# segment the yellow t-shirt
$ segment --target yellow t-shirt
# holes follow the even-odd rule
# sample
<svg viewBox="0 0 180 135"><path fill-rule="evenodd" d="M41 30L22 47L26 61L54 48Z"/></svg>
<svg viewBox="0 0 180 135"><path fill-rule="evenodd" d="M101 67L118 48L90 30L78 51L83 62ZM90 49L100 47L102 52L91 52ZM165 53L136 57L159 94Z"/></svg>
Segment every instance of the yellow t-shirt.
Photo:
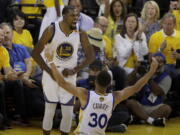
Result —
<svg viewBox="0 0 180 135"><path fill-rule="evenodd" d="M176 30L180 30L180 11L178 10L173 10L172 14L173 12L173 14L176 18L176 28L175 26Z"/></svg>
<svg viewBox="0 0 180 135"><path fill-rule="evenodd" d="M175 30L175 34L172 36L168 36L164 35L164 33L161 29L161 31L154 33L151 37L149 41L149 51L150 53L154 53L157 52L164 40L166 40L167 44L166 48L164 49L162 53L166 56L166 63L169 64L174 64L176 60L171 57L172 51L174 51L178 49L180 49L180 31Z"/></svg>
<svg viewBox="0 0 180 135"><path fill-rule="evenodd" d="M33 40L30 32L26 29L25 28L21 34L20 34L13 30L13 38L12 42L16 44L19 44L29 48L33 48L32 49L34 48L33 44Z"/></svg>
<svg viewBox="0 0 180 135"><path fill-rule="evenodd" d="M55 7L54 0L44 0L44 5L47 7ZM59 5L64 5L62 0L59 0Z"/></svg>
<svg viewBox="0 0 180 135"><path fill-rule="evenodd" d="M135 64L137 60L135 55L132 51L132 53L129 57L125 65L123 66L126 67L131 68L135 68Z"/></svg>
<svg viewBox="0 0 180 135"><path fill-rule="evenodd" d="M105 54L108 59L109 59L113 58L112 51L112 43L110 39L105 35L103 35L103 39L105 43Z"/></svg>
<svg viewBox="0 0 180 135"><path fill-rule="evenodd" d="M4 68L10 67L10 60L8 51L1 45L0 46L0 71L3 67Z"/></svg>
<svg viewBox="0 0 180 135"><path fill-rule="evenodd" d="M117 25L110 16L109 18L108 16L108 26L106 31L105 34L106 35L110 38L112 42L114 41L114 37L116 33Z"/></svg>
<svg viewBox="0 0 180 135"><path fill-rule="evenodd" d="M41 9L42 8L38 7L33 6L35 7L30 7L22 6L22 9L21 9L24 14L41 14ZM24 4L36 4L36 0L21 0L21 2L19 3ZM29 18L35 18L33 16L29 16Z"/></svg>

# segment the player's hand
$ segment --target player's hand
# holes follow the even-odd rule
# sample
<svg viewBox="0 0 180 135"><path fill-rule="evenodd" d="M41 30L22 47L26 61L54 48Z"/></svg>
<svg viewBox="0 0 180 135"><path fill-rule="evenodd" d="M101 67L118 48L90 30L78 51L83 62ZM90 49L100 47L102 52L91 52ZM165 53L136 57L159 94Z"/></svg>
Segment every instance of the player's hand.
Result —
<svg viewBox="0 0 180 135"><path fill-rule="evenodd" d="M160 46L160 50L163 51L167 46L167 41L165 39L162 44Z"/></svg>
<svg viewBox="0 0 180 135"><path fill-rule="evenodd" d="M73 75L76 73L74 69L69 69L65 68L62 72L63 76L66 77Z"/></svg>
<svg viewBox="0 0 180 135"><path fill-rule="evenodd" d="M157 59L154 57L152 57L152 59L150 67L150 72L155 73L157 70L159 64Z"/></svg>
<svg viewBox="0 0 180 135"><path fill-rule="evenodd" d="M52 51L51 51L50 47L46 47L44 53L45 53L45 57L49 63L50 62L53 61L54 56L54 52Z"/></svg>

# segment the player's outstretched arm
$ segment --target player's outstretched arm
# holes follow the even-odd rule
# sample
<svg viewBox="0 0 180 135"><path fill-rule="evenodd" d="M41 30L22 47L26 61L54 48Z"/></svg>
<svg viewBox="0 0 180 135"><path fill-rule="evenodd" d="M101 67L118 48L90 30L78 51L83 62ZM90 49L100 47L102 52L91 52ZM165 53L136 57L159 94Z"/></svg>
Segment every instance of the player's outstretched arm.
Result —
<svg viewBox="0 0 180 135"><path fill-rule="evenodd" d="M55 52L50 52L50 49L47 47L45 50L45 56L48 61L49 64L52 71L52 74L54 78L58 84L60 86L73 95L79 98L81 102L81 104L85 101L86 101L88 93L89 92L85 89L80 87L76 87L76 86L66 81L63 76L58 70L56 66L53 61L54 53Z"/></svg>
<svg viewBox="0 0 180 135"><path fill-rule="evenodd" d="M85 54L86 58L78 65L74 69L76 73L78 72L85 67L92 63L95 59L95 52L92 46L89 42L88 37L86 33L87 32L81 31L80 34L80 38L81 44Z"/></svg>
<svg viewBox="0 0 180 135"><path fill-rule="evenodd" d="M139 80L133 85L126 88L125 88L121 91L114 92L115 100L115 105L116 105L122 101L133 95L135 93L141 90L142 88L149 80L154 74L156 72L158 65L158 60L157 62L156 58L152 57L152 60L149 72L148 72Z"/></svg>

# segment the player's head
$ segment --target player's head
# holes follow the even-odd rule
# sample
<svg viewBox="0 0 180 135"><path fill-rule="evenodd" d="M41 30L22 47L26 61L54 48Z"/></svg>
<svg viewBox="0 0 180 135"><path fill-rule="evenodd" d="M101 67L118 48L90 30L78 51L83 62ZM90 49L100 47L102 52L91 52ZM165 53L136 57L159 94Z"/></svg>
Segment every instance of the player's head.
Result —
<svg viewBox="0 0 180 135"><path fill-rule="evenodd" d="M109 73L108 72L103 70L104 71L99 72L99 73L96 77L96 82L95 80L96 85L97 85L103 88L107 88L109 86L111 82L111 77Z"/></svg>
<svg viewBox="0 0 180 135"><path fill-rule="evenodd" d="M63 19L65 22L70 28L74 30L75 28L76 30L76 26L79 16L76 8L72 6L65 6L63 9L62 13L63 17Z"/></svg>

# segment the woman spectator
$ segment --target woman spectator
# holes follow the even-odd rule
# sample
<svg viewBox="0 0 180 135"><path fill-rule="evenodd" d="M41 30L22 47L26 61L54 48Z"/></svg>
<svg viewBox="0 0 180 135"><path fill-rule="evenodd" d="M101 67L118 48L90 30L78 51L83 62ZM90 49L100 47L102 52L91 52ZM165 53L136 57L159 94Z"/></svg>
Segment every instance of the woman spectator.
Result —
<svg viewBox="0 0 180 135"><path fill-rule="evenodd" d="M105 34L113 41L115 34L120 31L122 27L121 27L123 23L124 18L126 14L126 9L122 1L120 0L116 0L112 1L112 2L109 7L109 0L106 0L105 7L105 17L107 17L109 22L108 27Z"/></svg>
<svg viewBox="0 0 180 135"><path fill-rule="evenodd" d="M33 43L33 39L31 33L30 34L29 30L25 29L24 28L26 24L25 22L26 18L24 14L21 11L17 10L16 10L13 15L12 18L12 23L11 21L13 28L13 37L12 41L14 44L18 44L26 47L30 55L31 55L31 53L34 47ZM32 58L31 59L33 68L32 66L32 74L33 78L37 78L37 80L41 80L41 76L42 72L40 68Z"/></svg>
<svg viewBox="0 0 180 135"><path fill-rule="evenodd" d="M22 45L26 47L30 54L31 54L32 49L34 48L32 35L31 34L29 31L30 30L24 29L26 20L26 17L25 16L21 11L17 10L13 13L12 19L12 23L11 21L13 28L13 43Z"/></svg>
<svg viewBox="0 0 180 135"><path fill-rule="evenodd" d="M144 5L144 6L141 12L141 16L140 21L142 25L141 29L143 33L144 32L145 34L148 42L149 40L151 35L157 31L161 30L160 29L160 22L158 20L160 16L160 10L158 4L154 1L150 0L152 1L147 1Z"/></svg>
<svg viewBox="0 0 180 135"><path fill-rule="evenodd" d="M143 61L144 59L144 57L148 52L147 44L145 34L141 32L139 32L139 26L138 19L136 14L130 13L132 14L129 14L125 17L124 22L123 28L121 33L116 35L115 37L114 48L114 56L116 59L120 67L124 68L127 74L131 73L134 69L137 62L138 61Z"/></svg>

